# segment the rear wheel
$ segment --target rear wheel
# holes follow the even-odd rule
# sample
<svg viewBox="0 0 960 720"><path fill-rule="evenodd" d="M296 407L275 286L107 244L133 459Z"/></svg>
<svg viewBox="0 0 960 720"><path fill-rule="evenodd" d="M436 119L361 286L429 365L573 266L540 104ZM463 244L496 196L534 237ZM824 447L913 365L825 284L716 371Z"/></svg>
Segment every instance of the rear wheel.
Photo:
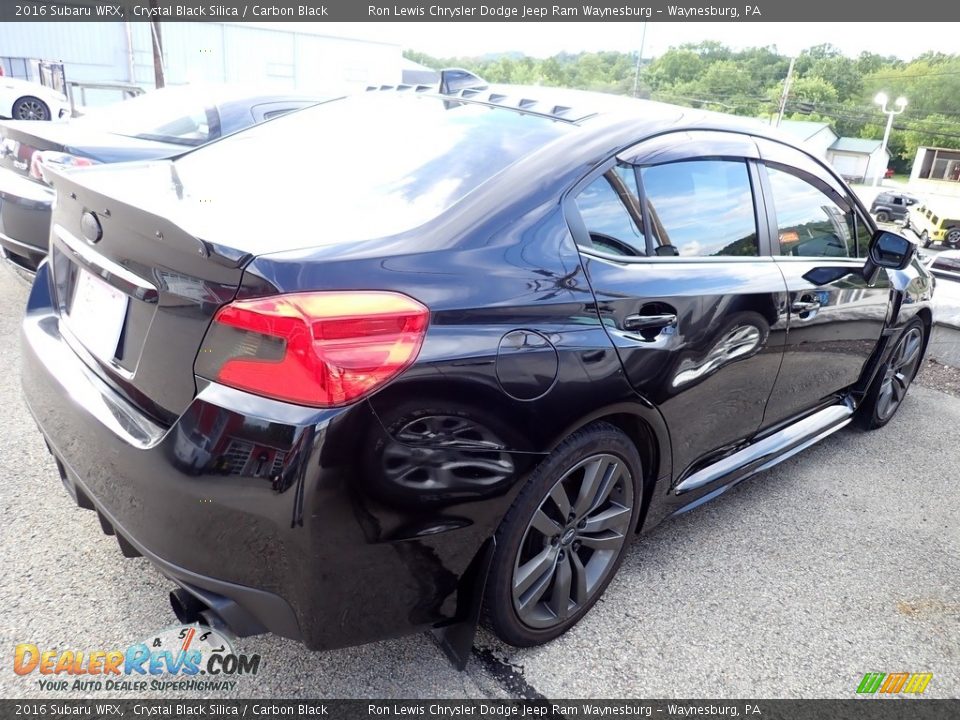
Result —
<svg viewBox="0 0 960 720"><path fill-rule="evenodd" d="M877 222L885 222L883 223L889 222L890 218L889 214L885 211L881 210L876 213L876 218Z"/></svg>
<svg viewBox="0 0 960 720"><path fill-rule="evenodd" d="M597 601L618 569L635 528L642 495L642 464L633 442L622 432L608 423L595 423L570 436L536 469L506 515L496 535L497 547L484 599L484 621L502 640L516 646L533 646L552 640L577 623Z"/></svg>
<svg viewBox="0 0 960 720"><path fill-rule="evenodd" d="M948 230L945 239L945 244L953 248L960 246L960 227L953 227Z"/></svg>
<svg viewBox="0 0 960 720"><path fill-rule="evenodd" d="M918 372L925 336L925 327L919 319L914 319L909 323L901 334L890 356L878 373L858 411L859 424L866 429L880 428L889 422L898 410L912 381Z"/></svg>
<svg viewBox="0 0 960 720"><path fill-rule="evenodd" d="M14 120L50 120L51 116L49 108L45 102L33 96L25 96L15 101L12 107L12 115Z"/></svg>

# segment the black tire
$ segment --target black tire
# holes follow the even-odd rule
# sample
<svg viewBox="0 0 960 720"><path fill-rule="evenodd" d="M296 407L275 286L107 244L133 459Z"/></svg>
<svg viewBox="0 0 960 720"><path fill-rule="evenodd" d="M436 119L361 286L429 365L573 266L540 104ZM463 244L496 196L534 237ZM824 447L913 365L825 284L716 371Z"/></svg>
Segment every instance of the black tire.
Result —
<svg viewBox="0 0 960 720"><path fill-rule="evenodd" d="M31 96L25 96L16 100L12 107L12 116L14 120L38 120L43 121L52 119L49 107L46 103L38 98Z"/></svg>
<svg viewBox="0 0 960 720"><path fill-rule="evenodd" d="M867 430L877 429L885 425L894 417L919 369L921 356L926 339L926 328L920 319L916 318L910 321L898 337L889 358L879 370L863 401L857 410L857 420L860 426Z"/></svg>
<svg viewBox="0 0 960 720"><path fill-rule="evenodd" d="M950 227L948 230L944 240L944 244L952 248L957 248L960 244L960 227Z"/></svg>
<svg viewBox="0 0 960 720"><path fill-rule="evenodd" d="M876 213L876 222L883 222L885 223L890 221L890 217L887 211L881 210Z"/></svg>
<svg viewBox="0 0 960 720"><path fill-rule="evenodd" d="M920 236L921 243L924 248L928 248L934 243L925 229Z"/></svg>
<svg viewBox="0 0 960 720"><path fill-rule="evenodd" d="M520 647L539 645L556 638L577 623L597 601L617 571L636 528L643 496L642 463L634 443L621 431L608 423L596 422L572 434L535 469L504 518L496 534L497 545L483 600L483 623L505 642ZM561 509L566 498L566 511Z"/></svg>

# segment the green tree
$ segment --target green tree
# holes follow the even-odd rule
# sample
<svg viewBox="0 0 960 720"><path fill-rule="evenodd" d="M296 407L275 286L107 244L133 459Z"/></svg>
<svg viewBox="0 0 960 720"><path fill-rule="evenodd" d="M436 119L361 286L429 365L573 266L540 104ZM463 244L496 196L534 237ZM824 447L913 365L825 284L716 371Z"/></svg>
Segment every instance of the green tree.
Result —
<svg viewBox="0 0 960 720"><path fill-rule="evenodd" d="M857 61L847 57L838 55L819 59L814 62L806 73L804 79L818 78L828 83L836 90L836 94L839 100L844 101L859 97L863 89L862 76L857 67Z"/></svg>
<svg viewBox="0 0 960 720"><path fill-rule="evenodd" d="M691 49L670 49L650 64L647 70L646 77L654 89L671 86L677 83L694 81L703 73L705 64L699 55Z"/></svg>

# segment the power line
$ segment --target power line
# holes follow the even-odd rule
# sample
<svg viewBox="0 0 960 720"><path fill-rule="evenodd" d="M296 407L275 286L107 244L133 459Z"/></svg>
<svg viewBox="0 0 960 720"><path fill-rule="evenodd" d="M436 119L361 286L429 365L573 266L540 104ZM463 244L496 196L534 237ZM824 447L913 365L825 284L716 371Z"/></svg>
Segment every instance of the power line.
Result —
<svg viewBox="0 0 960 720"><path fill-rule="evenodd" d="M948 71L942 72L922 73L910 75L905 74L881 75L872 75L872 74L863 76L863 80L886 79L912 79L928 77L936 77L960 75L960 71Z"/></svg>

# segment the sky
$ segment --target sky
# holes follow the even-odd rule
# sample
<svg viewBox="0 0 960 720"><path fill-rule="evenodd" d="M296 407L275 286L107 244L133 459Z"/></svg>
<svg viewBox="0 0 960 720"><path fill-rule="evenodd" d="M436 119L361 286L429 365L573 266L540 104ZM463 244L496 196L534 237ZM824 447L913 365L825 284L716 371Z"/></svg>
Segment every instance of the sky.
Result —
<svg viewBox="0 0 960 720"><path fill-rule="evenodd" d="M355 22L351 23L281 23L287 29L296 24L298 30L399 44L405 49L418 50L437 57L470 56L501 52L518 51L533 57L547 57L563 51L570 52L610 50L629 52L639 49L644 24L625 22L488 23L450 22ZM960 23L735 23L649 22L647 26L643 57L656 57L671 47L687 42L716 40L736 49L760 45L775 45L780 52L793 55L812 45L829 42L848 55L855 56L865 50L885 55L892 54L907 60L928 51L957 52Z"/></svg>

